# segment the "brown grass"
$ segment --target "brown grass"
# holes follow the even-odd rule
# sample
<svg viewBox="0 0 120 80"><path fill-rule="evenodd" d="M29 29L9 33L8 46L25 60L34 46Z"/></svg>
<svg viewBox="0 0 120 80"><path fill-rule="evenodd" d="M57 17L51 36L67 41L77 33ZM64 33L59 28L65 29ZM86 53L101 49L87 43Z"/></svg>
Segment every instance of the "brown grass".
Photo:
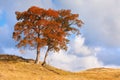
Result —
<svg viewBox="0 0 120 80"><path fill-rule="evenodd" d="M42 67L40 63L39 65L34 64L34 61L32 60L23 59L23 58L15 56L5 55L0 55L0 80L120 80L120 69L101 68L97 68L91 69L85 71L77 72L79 73L74 73L66 71L61 70L47 65L47 66Z"/></svg>

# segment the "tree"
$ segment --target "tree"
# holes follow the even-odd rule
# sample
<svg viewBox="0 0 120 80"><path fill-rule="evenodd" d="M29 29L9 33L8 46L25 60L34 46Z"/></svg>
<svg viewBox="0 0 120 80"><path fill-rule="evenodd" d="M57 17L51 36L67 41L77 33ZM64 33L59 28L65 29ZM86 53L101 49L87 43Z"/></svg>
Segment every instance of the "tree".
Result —
<svg viewBox="0 0 120 80"><path fill-rule="evenodd" d="M50 9L46 10L45 9L33 6L26 11L22 12L16 12L16 17L18 21L15 25L14 27L13 38L14 40L18 41L17 47L19 48L22 47L35 47L33 48L37 49L37 54L35 62L36 63L38 64L39 63L40 53L41 48L44 48L42 47L47 46L48 48L45 55L44 60L42 65L44 65L46 63L46 59L48 55L49 51L57 51L57 52L62 49L67 50L67 43L70 41L67 38L68 35L71 35L71 33L79 33L79 31L78 27L79 27L83 24L81 20L78 19L78 14L72 14L70 10L54 10ZM74 26L75 25L77 26Z"/></svg>
<svg viewBox="0 0 120 80"><path fill-rule="evenodd" d="M47 44L48 48L46 52L44 60L42 64L43 66L46 62L46 57L48 56L48 52L51 51L56 51L57 52L62 49L65 50L67 50L67 44L69 41L69 39L66 39L67 36L72 35L71 33L75 34L73 33L80 34L79 27L82 27L80 26L84 23L82 21L78 19L79 15L77 14L73 14L72 15L71 10L67 10L61 9L63 10L58 10L58 13L59 17L55 18L55 21L59 23L60 24L59 28L61 28L64 32L64 34L65 32L64 37L62 33L59 34L59 38L61 36L63 36L64 40L63 38L61 42L61 40L54 41L53 38L49 37L47 40Z"/></svg>
<svg viewBox="0 0 120 80"><path fill-rule="evenodd" d="M35 62L36 63L38 64L39 63L40 53L40 49L43 47L48 45L47 42L49 38L49 37L54 39L54 42L56 39L56 41L62 37L62 36L57 37L57 34L60 33L64 33L62 29L59 29L59 25L61 25L53 19L58 17L58 12L54 10L50 9L47 10L33 6L34 7L29 8L27 11L21 12L16 12L16 17L18 21L15 25L14 27L13 38L14 40L18 41L17 47L19 48L22 47L35 47L36 50L37 48L37 54Z"/></svg>

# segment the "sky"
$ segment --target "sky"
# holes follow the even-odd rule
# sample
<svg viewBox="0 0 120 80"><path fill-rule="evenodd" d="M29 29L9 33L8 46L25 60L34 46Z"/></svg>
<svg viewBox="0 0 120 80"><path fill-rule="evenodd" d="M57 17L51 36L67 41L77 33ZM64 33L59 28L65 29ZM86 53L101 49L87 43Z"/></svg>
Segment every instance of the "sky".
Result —
<svg viewBox="0 0 120 80"><path fill-rule="evenodd" d="M56 10L61 9L69 9L74 13L80 14L79 15L79 19L81 19L84 23L84 24L80 30L81 31L81 35L71 38L71 40L68 46L68 50L65 52L66 51L61 51L57 53L55 53L51 52L48 57L47 59L47 63L54 66L65 70L72 71L78 71L88 69L90 68L103 67L120 68L120 60L119 62L120 54L120 35L119 37L120 31L120 8L120 0L70 0L0 0L0 54L6 53L7 54L11 54L21 56L27 58L31 58L35 59L36 53L35 54L36 50L29 51L31 50L25 50L23 55L20 51L20 50L15 47L16 43L12 38L12 31L13 33L15 23L17 22L15 14L15 11L21 11L21 12L26 10L32 6L36 6L47 9L51 8ZM41 51L41 60L43 60L45 49Z"/></svg>

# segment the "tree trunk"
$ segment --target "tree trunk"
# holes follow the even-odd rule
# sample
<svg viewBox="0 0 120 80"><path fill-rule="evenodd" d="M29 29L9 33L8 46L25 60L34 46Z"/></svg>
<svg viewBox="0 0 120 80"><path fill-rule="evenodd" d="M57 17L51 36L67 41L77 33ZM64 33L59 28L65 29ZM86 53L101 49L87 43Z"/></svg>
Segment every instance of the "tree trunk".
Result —
<svg viewBox="0 0 120 80"><path fill-rule="evenodd" d="M49 49L50 48L48 48L44 58L44 60L42 64L43 67L46 63L46 59L48 55Z"/></svg>
<svg viewBox="0 0 120 80"><path fill-rule="evenodd" d="M36 57L35 64L39 64L40 56L40 50L37 46L37 53Z"/></svg>

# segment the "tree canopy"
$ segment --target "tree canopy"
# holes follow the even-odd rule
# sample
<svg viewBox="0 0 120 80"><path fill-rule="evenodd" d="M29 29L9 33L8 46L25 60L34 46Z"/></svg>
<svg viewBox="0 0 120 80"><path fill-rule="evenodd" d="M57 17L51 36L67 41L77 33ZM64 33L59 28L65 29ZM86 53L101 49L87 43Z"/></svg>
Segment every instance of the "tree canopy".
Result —
<svg viewBox="0 0 120 80"><path fill-rule="evenodd" d="M13 38L14 40L18 41L17 47L19 48L22 47L35 47L33 48L37 49L37 54L35 63L39 63L40 51L42 47L47 46L48 48L46 52L46 53L43 64L45 63L46 59L47 56L49 51L58 51L62 49L67 50L67 44L69 41L70 40L66 37L72 34L70 33L74 33L78 34L80 33L79 28L83 23L82 21L78 19L79 15L77 14L73 14L72 15L71 10L67 10L61 9L63 10L58 10L48 9L48 10L34 6L31 6L27 11L21 12L17 11L15 12L16 16L16 17L18 21L15 25L14 27Z"/></svg>

